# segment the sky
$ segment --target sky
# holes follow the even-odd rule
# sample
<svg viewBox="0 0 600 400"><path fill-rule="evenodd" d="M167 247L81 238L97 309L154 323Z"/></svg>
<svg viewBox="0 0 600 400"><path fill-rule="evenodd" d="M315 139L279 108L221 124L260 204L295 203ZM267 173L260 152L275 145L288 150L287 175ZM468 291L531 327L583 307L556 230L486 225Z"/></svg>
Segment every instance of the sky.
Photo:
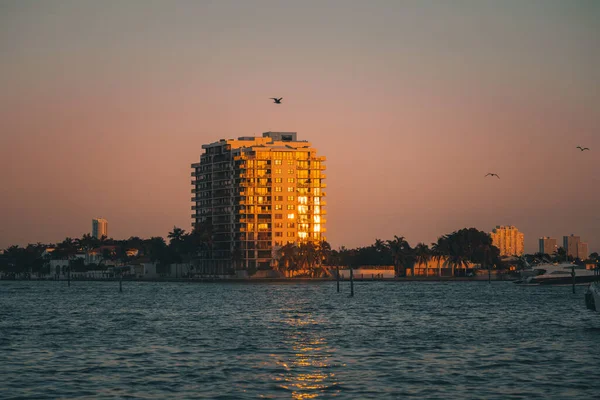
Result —
<svg viewBox="0 0 600 400"><path fill-rule="evenodd" d="M514 225L525 234L526 252L536 252L539 236L580 235L593 251L600 251L600 1L528 0L415 1L309 0L87 1L0 0L0 249L16 243L55 242L89 233L94 216L108 219L110 236L116 238L164 236L175 226L191 228L191 163L198 162L204 143L273 131L295 131L327 157L327 238L334 248L368 245L379 239L403 236L412 244L433 242L439 236L467 226L489 231L497 225ZM269 97L284 97L282 106L275 106ZM501 179L483 176L494 171ZM592 150L580 153L578 145Z"/></svg>

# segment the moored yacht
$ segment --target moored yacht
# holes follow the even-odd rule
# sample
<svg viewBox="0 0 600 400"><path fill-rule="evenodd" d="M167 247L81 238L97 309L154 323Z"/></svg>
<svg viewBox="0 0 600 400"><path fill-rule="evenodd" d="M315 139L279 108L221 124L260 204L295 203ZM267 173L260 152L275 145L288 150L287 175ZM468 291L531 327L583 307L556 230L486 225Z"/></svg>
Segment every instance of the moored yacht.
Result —
<svg viewBox="0 0 600 400"><path fill-rule="evenodd" d="M591 283L587 290L585 294L585 300L587 308L594 311L600 311L600 280L595 282Z"/></svg>
<svg viewBox="0 0 600 400"><path fill-rule="evenodd" d="M545 285L572 284L574 279L576 284L583 284L592 282L598 278L592 270L588 270L584 267L573 264L564 263L562 264L541 264L529 269L523 271L521 280L514 282L522 284L536 284Z"/></svg>

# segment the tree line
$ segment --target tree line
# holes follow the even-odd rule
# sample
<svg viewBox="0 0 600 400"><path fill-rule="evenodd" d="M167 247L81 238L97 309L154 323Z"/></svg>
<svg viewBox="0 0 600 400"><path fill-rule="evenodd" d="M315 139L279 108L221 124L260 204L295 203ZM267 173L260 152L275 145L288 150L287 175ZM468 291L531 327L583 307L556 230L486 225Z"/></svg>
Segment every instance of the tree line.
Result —
<svg viewBox="0 0 600 400"><path fill-rule="evenodd" d="M286 276L321 276L327 266L337 266L355 268L362 266L394 266L395 277L405 276L408 269L418 265L429 265L433 260L438 269L447 268L464 273L469 265L476 264L484 268L504 268L498 249L493 245L490 235L474 228L465 228L439 237L437 241L430 245L419 243L412 247L403 236L396 236L389 240L376 239L372 245L349 249L343 246L333 250L328 242L289 243L278 249L274 268ZM79 238L67 238L56 244L30 244L24 247L9 246L0 257L0 272L11 274L36 273L48 273L49 260L69 260L69 267L72 271L81 272L108 268L108 264L125 264L144 261L157 263L160 267L176 263L189 263L193 268L202 260L212 259L213 235L211 226L200 226L190 232L177 227L167 234L168 243L162 236L145 239L134 236L122 241L104 237L99 239L87 234ZM560 248L554 255L540 254L530 255L517 259L516 264L523 267L528 263L560 261L569 260L564 249ZM220 273L233 274L236 269L246 269L240 249L234 249L231 255L232 269ZM77 254L95 252L97 263L86 264ZM590 258L597 259L599 254L593 253ZM55 250L47 253L48 248ZM255 271L248 271L250 275Z"/></svg>

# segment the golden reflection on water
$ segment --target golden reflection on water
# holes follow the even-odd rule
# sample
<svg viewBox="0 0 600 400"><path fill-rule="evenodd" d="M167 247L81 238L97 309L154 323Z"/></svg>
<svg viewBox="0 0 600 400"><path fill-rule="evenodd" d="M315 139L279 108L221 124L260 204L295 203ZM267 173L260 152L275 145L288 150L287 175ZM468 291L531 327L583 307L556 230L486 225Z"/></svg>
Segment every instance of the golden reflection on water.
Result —
<svg viewBox="0 0 600 400"><path fill-rule="evenodd" d="M278 359L281 355L272 355L278 365L284 368L286 372L273 378L279 382L280 387L292 391L292 399L313 399L321 396L326 392L328 397L336 396L340 390L331 390L330 388L339 384L334 373L328 371L331 366L331 357L335 350L328 344L325 338L320 336L318 332L320 323L310 314L304 314L298 317L287 318L283 322L293 328L292 333L283 341L290 344L290 356L285 360Z"/></svg>

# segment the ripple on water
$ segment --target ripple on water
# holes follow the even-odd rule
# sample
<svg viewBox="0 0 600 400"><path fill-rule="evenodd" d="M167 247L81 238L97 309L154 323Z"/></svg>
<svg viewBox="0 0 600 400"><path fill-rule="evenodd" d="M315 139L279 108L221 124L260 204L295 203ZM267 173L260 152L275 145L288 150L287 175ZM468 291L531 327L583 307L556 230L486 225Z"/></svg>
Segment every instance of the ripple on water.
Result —
<svg viewBox="0 0 600 400"><path fill-rule="evenodd" d="M400 283L356 282L356 297L335 293L335 283L307 284L228 284L124 283L124 293L119 294L112 282L73 282L70 289L61 282L1 282L4 295L0 297L0 374L3 380L3 396L35 398L249 398L391 398L408 397L440 399L455 398L592 398L598 394L600 325L598 314L588 312L583 305L583 287L573 296L568 288L517 287L509 283L480 284L460 283Z"/></svg>

